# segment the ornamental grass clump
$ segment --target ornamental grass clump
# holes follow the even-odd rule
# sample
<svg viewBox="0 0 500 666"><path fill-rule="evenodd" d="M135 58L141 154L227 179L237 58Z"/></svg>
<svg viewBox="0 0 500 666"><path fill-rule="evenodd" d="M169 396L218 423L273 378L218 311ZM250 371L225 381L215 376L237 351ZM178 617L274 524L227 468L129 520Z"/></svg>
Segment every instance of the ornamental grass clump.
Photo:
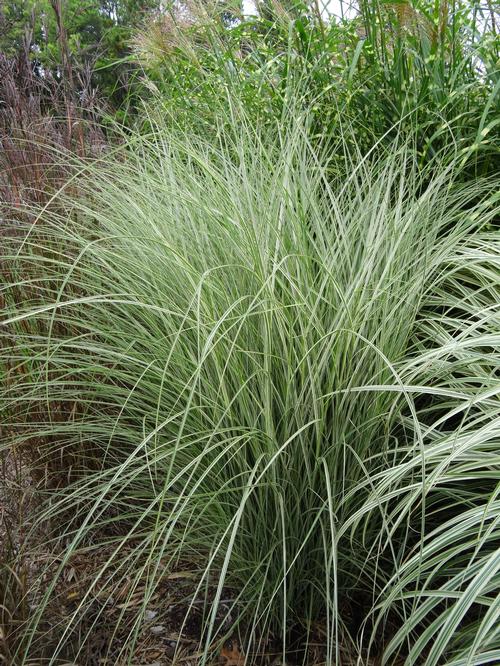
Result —
<svg viewBox="0 0 500 666"><path fill-rule="evenodd" d="M48 205L7 254L12 280L4 289L6 308L2 318L2 355L9 368L1 397L12 446L30 450L47 473L47 504L38 521L53 525L50 541L61 553L17 646L17 664L42 655L52 664L69 653L76 662L101 622L98 608L85 632L75 629L105 584L110 597L127 582L127 593L117 617L128 633L112 663L131 663L146 612L163 579L180 571L193 583L183 605L185 624L198 617L199 663L209 663L225 638L236 637L247 664L260 663L262 653L277 652L282 663L344 663L349 658L386 663L491 664L499 657L499 404L500 292L499 237L490 224L499 209L490 181L457 184L454 165L420 174L409 147L394 145L390 153L343 160L343 169L329 167L331 157L310 146L305 127L298 119L270 140L242 123L235 139L209 143L159 128L147 136L130 138L121 158L82 168L76 195L59 198L55 212ZM65 567L76 552L106 552L106 557L59 631L49 653L41 628Z"/></svg>

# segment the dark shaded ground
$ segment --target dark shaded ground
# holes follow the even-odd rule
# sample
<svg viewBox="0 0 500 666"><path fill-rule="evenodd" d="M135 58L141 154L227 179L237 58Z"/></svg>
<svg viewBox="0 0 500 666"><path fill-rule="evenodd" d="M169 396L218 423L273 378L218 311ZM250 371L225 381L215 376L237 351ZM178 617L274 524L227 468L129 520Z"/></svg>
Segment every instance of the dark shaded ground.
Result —
<svg viewBox="0 0 500 666"><path fill-rule="evenodd" d="M63 568L51 601L44 612L39 635L29 652L29 664L35 666L47 664L62 634L77 611L78 620L72 630L66 653L57 663L66 666L120 666L126 662L120 655L129 635L130 625L144 599L144 588L139 586L131 592L132 580L127 578L118 585L109 585L106 578L96 584L90 603L81 604L92 582L110 554L110 549L89 547L76 552ZM13 656L27 622L39 608L39 602L64 554L49 546L45 529L37 525L36 519L41 507L40 495L43 491L44 478L35 480L26 461L10 452L4 452L2 457L0 499L0 663L13 666L20 662ZM156 666L196 666L199 662L199 645L203 614L195 608L185 622L186 611L193 596L194 584L193 575L180 567L179 571L167 574L160 581L148 605L138 636L133 664ZM244 666L246 659L234 637L225 642L212 659L213 666ZM254 655L247 661L262 666L283 666L280 650L269 646L266 654ZM316 666L324 664L324 636L318 631L307 662ZM342 666L350 666L359 663L350 652L343 652ZM294 666L303 660L291 657L285 666ZM228 606L221 602L221 613L226 614ZM79 653L78 646L83 644L84 648Z"/></svg>
<svg viewBox="0 0 500 666"><path fill-rule="evenodd" d="M44 529L36 523L42 505L39 496L43 490L43 479L35 480L26 461L9 451L2 454L0 493L0 663L14 666L20 661L13 657L27 622L39 608L39 602L64 554L48 545L46 531L49 525L44 522ZM97 573L110 555L111 550L88 548L75 553L63 568L51 601L45 611L40 628L43 637L35 641L29 652L29 665L46 664L52 655L61 635L77 610L79 617L71 634L65 659L57 662L69 666L120 666L124 661L119 655L129 636L130 620L143 602L144 590L138 586L131 595L132 579L126 579L118 586L110 586L105 579L97 584L91 600L82 610L80 605ZM193 666L198 663L200 654L198 650L202 619L201 612L194 611L185 622L186 610L193 593L193 581L191 572L182 570L167 575L162 579L149 603L138 637L133 663L137 665L168 666L175 663ZM236 640L227 642L212 663L224 666L243 666L244 659ZM272 664L273 655L266 655L262 663ZM85 646L77 657L78 647L83 642Z"/></svg>

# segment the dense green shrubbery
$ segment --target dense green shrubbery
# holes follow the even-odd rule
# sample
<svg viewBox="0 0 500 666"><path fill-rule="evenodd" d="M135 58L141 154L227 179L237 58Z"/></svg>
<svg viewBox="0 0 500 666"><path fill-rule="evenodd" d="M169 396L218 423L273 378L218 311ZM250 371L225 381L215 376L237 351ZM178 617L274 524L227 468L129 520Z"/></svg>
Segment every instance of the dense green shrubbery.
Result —
<svg viewBox="0 0 500 666"><path fill-rule="evenodd" d="M139 24L159 10L161 3L157 0L6 0L0 4L0 52L7 58L15 59L21 53L26 52L33 70L42 80L49 74L52 81L56 80L67 92L78 93L84 98L93 97L98 87L100 103L110 108L120 117L126 109L126 97L131 94L134 71L129 60L131 36Z"/></svg>
<svg viewBox="0 0 500 666"><path fill-rule="evenodd" d="M321 140L342 131L347 141L347 130L352 132L351 145L366 152L385 135L389 143L398 131L414 139L421 162L427 162L439 153L448 153L450 144L457 147L476 169L492 173L498 168L500 144L498 126L500 110L499 41L494 31L488 30L473 11L471 3L434 3L425 0L412 3L363 3L359 18L338 22L325 22L306 5L297 4L293 12L288 14L279 4L266 5L269 11L228 26L218 17L201 8L195 19L188 20L169 15L151 25L137 40L137 49L152 83L161 91L161 105L174 123L197 131L212 133L227 116L231 97L235 95L244 102L246 110L253 122L272 124L276 118L289 112L287 96L292 80L295 96L300 88L301 107L313 116L314 132Z"/></svg>

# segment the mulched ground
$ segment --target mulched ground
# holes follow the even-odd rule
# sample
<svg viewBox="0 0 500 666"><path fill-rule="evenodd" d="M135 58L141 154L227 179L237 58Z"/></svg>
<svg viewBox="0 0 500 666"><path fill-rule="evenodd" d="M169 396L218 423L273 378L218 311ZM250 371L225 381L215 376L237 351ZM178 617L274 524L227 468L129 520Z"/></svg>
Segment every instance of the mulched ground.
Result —
<svg viewBox="0 0 500 666"><path fill-rule="evenodd" d="M133 588L134 582L128 577L110 585L108 576L96 584L87 604L85 597L101 568L109 558L112 548L87 546L75 553L61 570L56 587L42 618L39 635L29 652L29 666L47 665L62 634L71 624L71 633L67 651L57 663L63 666L121 666L126 663L123 648L128 645L130 628L144 599L144 585ZM0 501L0 664L15 666L20 662L13 658L17 639L21 636L26 622L40 608L40 600L64 557L64 544L59 544L60 552L48 546L47 533L48 525L38 526L36 518L41 506L40 495L44 485L44 479L32 474L27 461L9 451L1 454ZM192 573L180 565L179 570L165 574L158 584L145 612L142 624L138 632L132 666L197 666L200 660L199 646L202 623L201 611L191 612L186 622L186 612L193 597L195 585ZM246 659L235 636L217 650L211 666L244 666ZM325 636L319 627L310 647L308 665L321 666L325 663ZM261 666L283 666L282 654L268 645L267 653L251 657L247 662ZM341 666L349 666L360 663L351 651L342 651ZM304 666L303 659L291 657L284 666ZM226 604L221 603L221 618L227 614L230 603L228 592ZM368 664L376 666L377 659Z"/></svg>
<svg viewBox="0 0 500 666"><path fill-rule="evenodd" d="M39 608L39 602L64 554L48 547L46 532L36 521L41 505L38 487L44 480L35 481L27 461L9 451L1 454L0 499L0 664L15 665L14 653L16 644L26 622ZM138 636L133 665L168 666L175 664L194 666L199 662L199 642L201 619L194 611L185 623L187 602L192 596L193 586L192 573L182 570L165 576L151 598ZM97 586L73 630L69 645L73 644L76 653L83 637L88 636L78 658L59 662L67 666L119 666L123 662L120 655L129 635L129 618L133 619L144 598L144 591L138 586L131 595L132 580L126 579L117 587L109 588L104 581ZM61 635L74 615L96 575L109 556L110 549L84 549L72 556L61 571L56 588L41 623L43 635L29 651L29 665L46 664ZM213 663L222 666L243 666L244 659L236 640L226 643ZM264 661L269 664L274 660L269 657Z"/></svg>

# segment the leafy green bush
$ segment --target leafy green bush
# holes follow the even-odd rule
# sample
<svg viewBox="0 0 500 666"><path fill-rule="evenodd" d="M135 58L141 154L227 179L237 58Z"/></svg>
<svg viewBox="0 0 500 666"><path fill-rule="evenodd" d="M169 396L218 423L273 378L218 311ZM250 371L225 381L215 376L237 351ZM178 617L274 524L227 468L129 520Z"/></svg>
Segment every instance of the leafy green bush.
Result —
<svg viewBox="0 0 500 666"><path fill-rule="evenodd" d="M254 123L272 123L288 113L288 95L293 81L294 96L300 88L301 107L313 116L314 133L321 140L352 131L351 149L367 151L384 136L389 143L398 132L414 139L422 165L439 155L454 154L456 145L473 170L494 174L499 167L500 143L497 120L500 115L499 41L494 29L478 11L474 3L420 0L412 2L382 2L372 1L360 3L360 16L346 21L325 21L306 4L296 3L290 13L277 2L261 4L261 15L228 24L203 5L188 16L168 14L151 23L136 39L136 50L149 76L149 85L161 92L154 102L174 124L204 133L212 133L229 115L231 98L241 99Z"/></svg>
<svg viewBox="0 0 500 666"><path fill-rule="evenodd" d="M159 0L47 0L8 0L0 5L0 53L8 58L14 58L26 50L32 69L42 81L49 75L60 84L66 94L70 91L80 95L80 101L96 104L96 89L100 90L98 97L101 105L110 105L117 114L125 112L122 107L133 90L134 69L129 65L129 42L134 29L149 16L159 9Z"/></svg>
<svg viewBox="0 0 500 666"><path fill-rule="evenodd" d="M387 156L352 160L347 153L338 177L325 169L330 159L310 143L307 125L295 120L273 131L273 137L256 133L251 122L237 124L217 142L157 127L153 135L131 137L126 160L104 160L79 183L80 196L67 199L67 213L46 211L6 259L15 278L5 289L2 354L11 367L0 398L14 430L10 446L39 447L40 462L67 479L50 493L45 519L67 521L51 537L63 550L59 568L45 587L16 657L21 664L42 654L46 639L37 633L66 564L75 552L111 549L106 561L71 614L47 660L54 664L77 634L71 632L104 580L112 592L129 580L127 602L142 584L141 604L121 607L130 634L119 655L130 663L145 611L164 577L180 568L191 572L194 584L185 609L187 617L202 609L200 647L204 664L225 636L238 634L248 663L258 662L258 652L277 644L285 662L297 649L306 663L319 639L326 663L340 663L341 655L381 656L385 664L402 657L410 664L485 664L498 659L499 509L499 237L487 228L499 205L488 180L458 185L460 156L428 177L419 171L415 155L404 145L392 145ZM81 633L73 658L93 636ZM24 302L12 302L20 287L28 291Z"/></svg>

